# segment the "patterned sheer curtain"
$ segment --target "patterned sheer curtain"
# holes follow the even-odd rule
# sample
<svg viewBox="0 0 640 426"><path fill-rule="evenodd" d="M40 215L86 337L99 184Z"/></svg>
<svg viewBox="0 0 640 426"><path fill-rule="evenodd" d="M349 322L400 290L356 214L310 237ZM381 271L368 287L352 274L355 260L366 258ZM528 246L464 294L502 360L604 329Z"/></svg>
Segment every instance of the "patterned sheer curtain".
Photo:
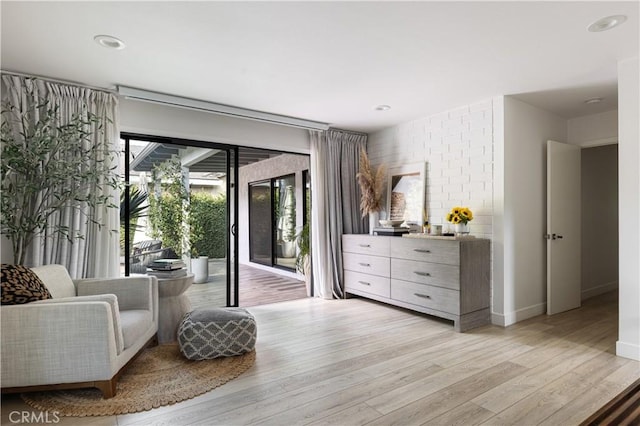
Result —
<svg viewBox="0 0 640 426"><path fill-rule="evenodd" d="M311 236L312 240L312 262L315 290L317 296L327 299L344 297L341 237L343 233L364 233L367 229L359 211L360 191L356 179L358 169L360 149L366 149L367 135L335 130L330 130L326 132L310 131L311 142L312 210Z"/></svg>
<svg viewBox="0 0 640 426"><path fill-rule="evenodd" d="M68 239L53 232L45 232L36 237L28 250L25 263L31 266L50 264L63 264L73 278L96 277L115 277L120 275L119 266L119 209L100 205L93 207L85 205L81 209L66 207L49 219L49 229L68 226L70 235L82 235L83 238ZM58 106L61 122L67 122L73 114L80 113L83 108L98 117L102 125L103 132L93 131L93 137L97 147L109 145L115 150L119 148L119 133L117 129L117 97L111 93L80 87L56 83L35 78L3 74L2 79L3 100L18 108L22 105L35 102L39 99L47 99L50 104ZM119 205L119 192L108 185L101 185L104 195L111 197L113 204ZM100 225L86 222L86 218L89 213ZM101 153L99 149L93 161L110 161L105 158L97 158Z"/></svg>

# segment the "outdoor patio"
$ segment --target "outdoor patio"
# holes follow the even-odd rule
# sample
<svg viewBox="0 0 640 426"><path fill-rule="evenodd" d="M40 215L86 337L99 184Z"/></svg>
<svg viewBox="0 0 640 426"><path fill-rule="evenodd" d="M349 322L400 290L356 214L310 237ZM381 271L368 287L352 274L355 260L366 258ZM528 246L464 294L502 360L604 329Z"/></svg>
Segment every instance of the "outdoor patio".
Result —
<svg viewBox="0 0 640 426"><path fill-rule="evenodd" d="M239 264L239 306L244 307L261 305L299 299L307 297L305 283L301 281L249 266ZM202 284L194 284L187 290L186 294L191 302L193 309L226 306L226 263L218 259L211 259L209 263L209 281Z"/></svg>

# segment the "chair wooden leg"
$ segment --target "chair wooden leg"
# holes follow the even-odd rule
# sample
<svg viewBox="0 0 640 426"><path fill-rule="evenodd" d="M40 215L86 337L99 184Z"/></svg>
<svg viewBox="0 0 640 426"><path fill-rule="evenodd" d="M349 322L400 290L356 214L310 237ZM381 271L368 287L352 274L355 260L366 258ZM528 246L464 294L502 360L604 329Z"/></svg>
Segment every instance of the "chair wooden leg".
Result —
<svg viewBox="0 0 640 426"><path fill-rule="evenodd" d="M95 387L99 389L103 394L103 399L108 399L114 397L116 393L116 389L117 377L115 377L110 380L100 381L95 382Z"/></svg>

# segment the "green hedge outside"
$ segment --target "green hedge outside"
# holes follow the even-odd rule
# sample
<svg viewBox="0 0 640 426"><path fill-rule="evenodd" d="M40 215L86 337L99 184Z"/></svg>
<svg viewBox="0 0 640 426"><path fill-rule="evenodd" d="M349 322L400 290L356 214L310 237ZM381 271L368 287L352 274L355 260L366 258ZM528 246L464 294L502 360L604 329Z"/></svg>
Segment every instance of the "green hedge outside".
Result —
<svg viewBox="0 0 640 426"><path fill-rule="evenodd" d="M173 249L179 257L182 255L182 233L181 224L183 220L183 206L182 199L170 193L164 193L159 196L153 194L149 196L149 216L151 228L151 238L162 240L163 247L169 247Z"/></svg>
<svg viewBox="0 0 640 426"><path fill-rule="evenodd" d="M227 232L226 203L226 195L220 195L215 196L207 193L197 192L192 192L190 196L190 219L192 234L192 255L207 256L210 258L222 258L226 257Z"/></svg>

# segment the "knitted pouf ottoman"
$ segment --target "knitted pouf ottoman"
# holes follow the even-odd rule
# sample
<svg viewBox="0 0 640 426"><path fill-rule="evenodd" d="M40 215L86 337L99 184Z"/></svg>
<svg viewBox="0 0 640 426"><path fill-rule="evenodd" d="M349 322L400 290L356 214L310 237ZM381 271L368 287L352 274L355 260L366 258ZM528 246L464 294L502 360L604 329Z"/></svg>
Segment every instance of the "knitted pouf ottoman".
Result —
<svg viewBox="0 0 640 426"><path fill-rule="evenodd" d="M180 351L188 360L200 360L239 355L253 350L255 346L257 330L255 318L244 308L212 308L195 310L185 314L178 329L178 340Z"/></svg>

